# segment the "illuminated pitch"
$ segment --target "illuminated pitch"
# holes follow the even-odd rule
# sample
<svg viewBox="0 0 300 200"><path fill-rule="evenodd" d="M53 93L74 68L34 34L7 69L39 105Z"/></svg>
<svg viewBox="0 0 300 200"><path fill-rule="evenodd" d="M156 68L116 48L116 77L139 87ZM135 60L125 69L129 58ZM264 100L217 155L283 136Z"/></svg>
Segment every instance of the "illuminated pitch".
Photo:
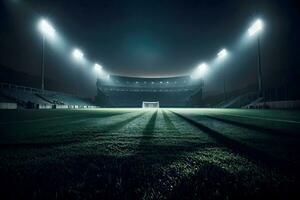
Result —
<svg viewBox="0 0 300 200"><path fill-rule="evenodd" d="M158 101L156 102L149 102L143 101L142 108L159 108L159 102Z"/></svg>

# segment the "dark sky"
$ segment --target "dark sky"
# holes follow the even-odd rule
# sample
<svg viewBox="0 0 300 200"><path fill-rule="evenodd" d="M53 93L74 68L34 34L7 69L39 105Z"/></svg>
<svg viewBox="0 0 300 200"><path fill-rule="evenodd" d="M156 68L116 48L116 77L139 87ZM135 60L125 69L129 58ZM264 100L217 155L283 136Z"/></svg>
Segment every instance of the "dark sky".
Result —
<svg viewBox="0 0 300 200"><path fill-rule="evenodd" d="M262 45L263 83L267 88L288 81L295 85L299 71L300 19L299 15L300 11L296 1L278 0L208 0L204 1L198 0L193 1L185 0L122 0L90 1L62 0L3 0L0 5L0 23L1 27L0 38L0 64L34 75L40 74L41 37L36 27L38 20L42 17L49 19L54 26L64 46L51 44L46 45L46 76L65 85L73 85L76 79L81 95L95 95L95 76L90 66L80 66L71 61L70 56L71 48L76 47L81 48L90 62L96 61L102 64L109 73L131 76L168 76L188 74L200 63L204 61L211 64L220 48L225 47L231 52L231 58L221 66L213 66L206 81L206 92L212 92L221 91L220 81L225 67L228 78L229 89L235 89L256 82L256 44L253 40L242 46L242 38L252 21L258 17L265 21L265 29L261 36Z"/></svg>

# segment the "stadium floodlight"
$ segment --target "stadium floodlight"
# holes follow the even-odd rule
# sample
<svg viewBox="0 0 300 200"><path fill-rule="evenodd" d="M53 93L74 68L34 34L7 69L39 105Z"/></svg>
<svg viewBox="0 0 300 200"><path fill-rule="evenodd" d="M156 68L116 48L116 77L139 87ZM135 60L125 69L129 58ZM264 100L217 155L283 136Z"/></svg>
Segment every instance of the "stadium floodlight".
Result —
<svg viewBox="0 0 300 200"><path fill-rule="evenodd" d="M84 55L81 50L80 50L76 48L75 48L72 53L73 57L78 60L81 60L82 59Z"/></svg>
<svg viewBox="0 0 300 200"><path fill-rule="evenodd" d="M208 66L206 63L203 63L199 65L197 69L197 74L199 74L201 76L205 74L207 72Z"/></svg>
<svg viewBox="0 0 300 200"><path fill-rule="evenodd" d="M55 30L51 24L45 19L41 19L38 24L38 28L42 34L42 52L41 57L42 55L41 72L41 90L44 90L45 76L45 56L44 52L45 46L45 37L52 38L55 36Z"/></svg>
<svg viewBox="0 0 300 200"><path fill-rule="evenodd" d="M260 38L258 34L261 30L262 31L264 24L263 26L263 21L261 19L257 19L251 26L248 30L248 33L250 37L254 37L254 35L257 35L257 43L258 67L257 73L258 79L258 96L261 96L262 94L262 76L261 61Z"/></svg>
<svg viewBox="0 0 300 200"><path fill-rule="evenodd" d="M249 37L250 36L252 36L256 34L263 29L263 23L261 19L257 19L251 26L248 30Z"/></svg>
<svg viewBox="0 0 300 200"><path fill-rule="evenodd" d="M94 64L94 69L98 72L100 72L101 71L103 67L97 63Z"/></svg>
<svg viewBox="0 0 300 200"><path fill-rule="evenodd" d="M228 54L227 50L226 49L222 49L217 55L219 56L217 57L221 59L225 58Z"/></svg>
<svg viewBox="0 0 300 200"><path fill-rule="evenodd" d="M227 97L226 92L226 72L224 67L223 72L223 89L224 99L225 101ZM217 54L219 59L224 59L228 54L226 49L223 49Z"/></svg>
<svg viewBox="0 0 300 200"><path fill-rule="evenodd" d="M196 69L192 75L190 76L192 79L196 79L203 78L203 75L206 74L206 73L208 69L208 65L205 63L201 63ZM183 82L186 83L186 81Z"/></svg>
<svg viewBox="0 0 300 200"><path fill-rule="evenodd" d="M45 19L41 19L38 24L38 27L41 32L44 35L42 36L47 36L54 37L55 35L55 30L51 24Z"/></svg>

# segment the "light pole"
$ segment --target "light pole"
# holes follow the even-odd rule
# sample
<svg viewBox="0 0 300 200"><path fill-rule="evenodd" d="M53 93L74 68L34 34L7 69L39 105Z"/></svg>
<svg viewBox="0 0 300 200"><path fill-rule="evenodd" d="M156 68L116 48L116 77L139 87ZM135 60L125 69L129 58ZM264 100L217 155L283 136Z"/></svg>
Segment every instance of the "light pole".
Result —
<svg viewBox="0 0 300 200"><path fill-rule="evenodd" d="M95 63L94 66L94 68L96 72L97 76L97 81L99 78L99 73L101 73L103 67L97 63Z"/></svg>
<svg viewBox="0 0 300 200"><path fill-rule="evenodd" d="M42 38L42 54L41 69L41 90L44 90L44 79L45 63L45 57L44 59L45 55L44 57L45 52L44 52L45 50L44 45L45 41L45 37L43 33Z"/></svg>
<svg viewBox="0 0 300 200"><path fill-rule="evenodd" d="M193 79L198 79L203 77L203 75L205 75L208 69L208 65L205 63L201 63L196 69L190 77Z"/></svg>
<svg viewBox="0 0 300 200"><path fill-rule="evenodd" d="M45 86L45 36L53 38L55 34L55 30L52 26L47 20L43 19L41 19L38 24L38 27L42 34L42 48L41 71L41 90L44 90Z"/></svg>
<svg viewBox="0 0 300 200"><path fill-rule="evenodd" d="M201 98L203 98L204 84L203 76L207 73L208 69L208 65L205 63L201 63L194 71L190 77L193 79L201 79L201 88L202 86L201 93L202 93Z"/></svg>
<svg viewBox="0 0 300 200"><path fill-rule="evenodd" d="M224 100L228 99L227 98L226 89L226 72L224 68L223 71L224 69L223 74L223 88ZM220 60L222 60L226 58L228 54L227 50L226 49L222 49L217 55Z"/></svg>
<svg viewBox="0 0 300 200"><path fill-rule="evenodd" d="M263 28L263 24L262 20L258 19L257 19L248 30L248 33L250 37L257 35L257 48L258 64L257 74L258 78L258 96L261 97L262 95L262 78L261 55L260 38L258 34Z"/></svg>
<svg viewBox="0 0 300 200"><path fill-rule="evenodd" d="M84 54L80 49L76 48L74 48L71 53L72 56L74 60L80 64L82 64L84 60ZM77 69L75 72L75 81L74 86L75 84L74 90L75 88L75 94L78 95L79 86L78 84L79 72Z"/></svg>

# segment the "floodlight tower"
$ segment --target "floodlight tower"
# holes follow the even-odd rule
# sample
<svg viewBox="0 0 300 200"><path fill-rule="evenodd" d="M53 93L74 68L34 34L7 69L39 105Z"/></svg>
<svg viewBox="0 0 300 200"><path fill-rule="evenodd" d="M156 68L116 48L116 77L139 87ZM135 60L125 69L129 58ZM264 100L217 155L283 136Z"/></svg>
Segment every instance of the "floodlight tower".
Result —
<svg viewBox="0 0 300 200"><path fill-rule="evenodd" d="M208 69L208 65L205 63L201 63L194 71L192 75L190 75L191 79L200 79L201 83L201 89L200 87L201 93L201 98L203 98L203 93L204 83L203 76L207 73Z"/></svg>
<svg viewBox="0 0 300 200"><path fill-rule="evenodd" d="M44 90L45 76L45 54L44 56L45 48L45 37L52 38L55 36L55 30L51 24L46 20L45 19L41 19L38 24L38 27L40 31L42 34L42 51L41 68L41 90Z"/></svg>
<svg viewBox="0 0 300 200"><path fill-rule="evenodd" d="M84 56L83 52L79 49L78 48L74 48L71 53L72 58L77 62L80 63L82 63L84 59ZM75 71L75 77L76 75L75 81L75 85L76 89L75 93L77 94L77 92L79 87L78 86L78 82L77 80L79 76L79 73Z"/></svg>
<svg viewBox="0 0 300 200"><path fill-rule="evenodd" d="M258 79L258 96L260 97L262 94L262 77L261 60L261 53L260 40L259 33L262 31L263 27L263 23L261 19L257 19L251 26L248 30L248 33L250 37L254 37L256 34L257 38L257 47L258 65L258 69L257 73Z"/></svg>
<svg viewBox="0 0 300 200"><path fill-rule="evenodd" d="M227 97L226 90L226 72L224 68L223 71L224 69L223 73L224 71L223 76L223 89L224 99L225 101ZM218 54L217 53L218 59L222 60L226 58L228 54L228 53L226 49L222 49Z"/></svg>
<svg viewBox="0 0 300 200"><path fill-rule="evenodd" d="M196 69L190 77L193 79L196 79L203 78L203 77L206 73L208 69L208 65L205 63L201 63Z"/></svg>
<svg viewBox="0 0 300 200"><path fill-rule="evenodd" d="M75 48L72 52L72 54L73 58L77 60L78 61L82 60L84 56L83 52L79 49Z"/></svg>
<svg viewBox="0 0 300 200"><path fill-rule="evenodd" d="M95 70L97 75L97 79L99 79L99 74L102 70L103 67L97 63L94 64L94 68Z"/></svg>

